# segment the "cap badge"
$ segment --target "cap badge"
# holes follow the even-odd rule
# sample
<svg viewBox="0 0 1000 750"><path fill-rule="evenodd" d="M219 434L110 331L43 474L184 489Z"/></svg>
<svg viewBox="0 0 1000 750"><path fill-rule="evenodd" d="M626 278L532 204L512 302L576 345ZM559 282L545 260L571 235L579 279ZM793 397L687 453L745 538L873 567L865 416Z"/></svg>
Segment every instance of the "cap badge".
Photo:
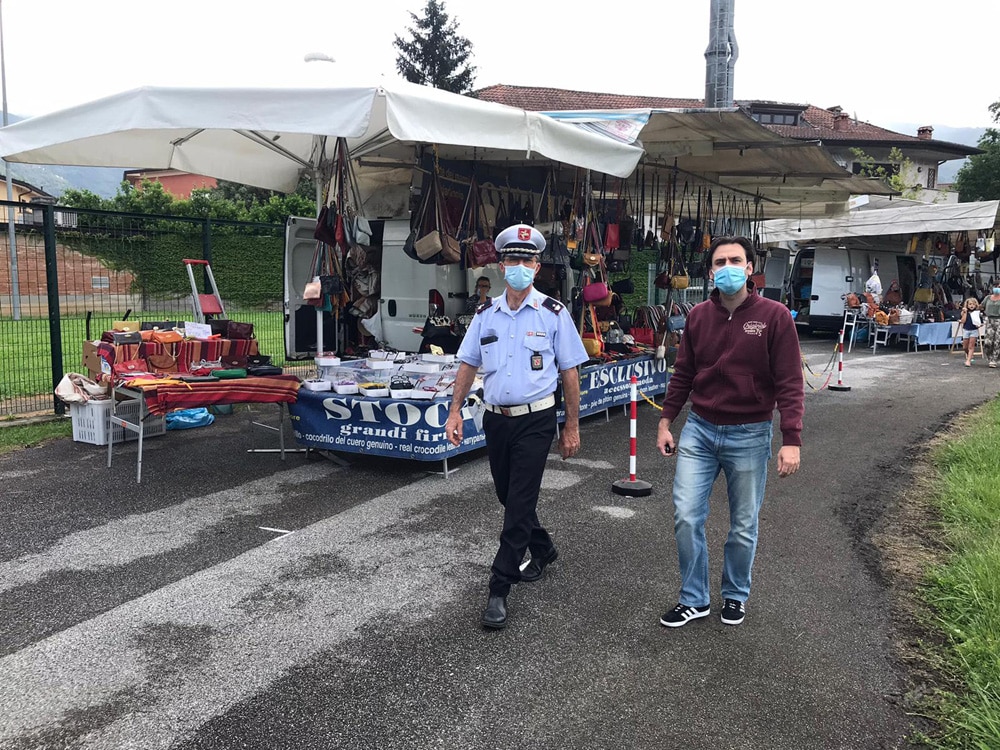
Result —
<svg viewBox="0 0 1000 750"><path fill-rule="evenodd" d="M530 241L531 237L531 231L530 227L519 227L517 231L517 235L518 241L522 241L526 242Z"/></svg>

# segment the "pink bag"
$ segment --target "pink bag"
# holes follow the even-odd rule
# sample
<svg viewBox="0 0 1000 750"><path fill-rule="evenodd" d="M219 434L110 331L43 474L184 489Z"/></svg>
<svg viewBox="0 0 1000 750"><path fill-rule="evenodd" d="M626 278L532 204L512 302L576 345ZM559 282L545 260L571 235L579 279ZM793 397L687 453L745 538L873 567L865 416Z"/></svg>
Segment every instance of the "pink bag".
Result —
<svg viewBox="0 0 1000 750"><path fill-rule="evenodd" d="M582 290L582 294L585 302L593 304L600 303L611 296L611 292L606 282L592 282L584 286Z"/></svg>

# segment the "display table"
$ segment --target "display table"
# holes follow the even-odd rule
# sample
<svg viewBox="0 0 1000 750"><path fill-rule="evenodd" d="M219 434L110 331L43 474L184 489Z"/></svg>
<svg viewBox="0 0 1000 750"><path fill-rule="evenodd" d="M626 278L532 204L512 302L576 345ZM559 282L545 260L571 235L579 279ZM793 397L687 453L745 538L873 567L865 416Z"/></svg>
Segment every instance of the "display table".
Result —
<svg viewBox="0 0 1000 750"><path fill-rule="evenodd" d="M451 404L451 397L428 400L376 398L302 389L289 410L296 439L300 445L315 449L429 461L443 461L444 475L449 475L447 459L486 445L481 427L482 405L472 398L463 409L463 442L455 447L446 439L444 429ZM631 376L636 375L639 390L648 396L664 393L668 376L666 360L655 360L650 354L583 368L580 374L581 399L580 416L584 417L630 402ZM566 420L561 404L556 412L559 422Z"/></svg>
<svg viewBox="0 0 1000 750"><path fill-rule="evenodd" d="M119 385L114 388L112 410L109 418L112 424L137 433L137 483L141 483L141 468L145 421L148 416L165 414L172 410L242 403L274 403L279 405L280 421L278 431L282 459L284 459L283 423L285 403L294 403L298 397L300 382L293 374L268 377L256 377L202 382ZM128 411L128 416L118 408L120 402L134 402L138 407ZM114 442L109 438L107 466L111 467Z"/></svg>
<svg viewBox="0 0 1000 750"><path fill-rule="evenodd" d="M918 323L903 325L892 325L888 326L890 336L894 335L898 337L903 336L907 337L907 351L909 351L911 342L918 351L919 346L935 347L951 345L955 338L958 323L953 321L930 323Z"/></svg>

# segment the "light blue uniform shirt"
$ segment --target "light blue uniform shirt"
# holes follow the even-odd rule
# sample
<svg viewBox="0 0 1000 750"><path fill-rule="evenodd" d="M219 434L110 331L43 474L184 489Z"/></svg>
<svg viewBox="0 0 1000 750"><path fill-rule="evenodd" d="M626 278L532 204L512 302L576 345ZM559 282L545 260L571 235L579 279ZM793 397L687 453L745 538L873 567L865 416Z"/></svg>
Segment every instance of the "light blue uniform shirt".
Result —
<svg viewBox="0 0 1000 750"><path fill-rule="evenodd" d="M517 311L510 310L505 293L493 299L490 307L475 315L457 353L459 361L484 370L484 400L490 405L508 406L532 403L555 392L559 371L576 367L589 359L579 334L566 307L553 299L549 304L557 307L558 313L542 305L549 298L533 288ZM532 357L538 355L541 359L540 369L532 369Z"/></svg>

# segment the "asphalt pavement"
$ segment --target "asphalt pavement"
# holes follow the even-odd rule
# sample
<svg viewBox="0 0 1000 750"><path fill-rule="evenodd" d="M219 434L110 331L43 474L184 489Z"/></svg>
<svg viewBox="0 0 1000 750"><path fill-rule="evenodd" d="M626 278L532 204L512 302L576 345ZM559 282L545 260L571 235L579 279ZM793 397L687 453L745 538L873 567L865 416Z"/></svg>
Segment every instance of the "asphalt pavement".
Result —
<svg viewBox="0 0 1000 750"><path fill-rule="evenodd" d="M659 616L676 602L678 579L670 497L673 463L654 452L657 411L644 403L639 410L638 476L654 485L649 498L623 498L609 491L628 469L628 421L622 409L583 420L581 454L568 462L551 453L538 511L561 552L541 580L512 590L507 630L487 633L478 624L501 517L483 450L452 461L459 470L448 478L432 473L439 465L353 456L348 467L315 455L247 452L276 442L252 420L274 420L274 409L219 417L212 426L146 440L142 484L135 484L135 444L116 447L113 467L105 467L105 449L66 440L0 457L0 748L184 749L207 748L553 748L904 748L915 724L904 706L907 676L893 649L892 596L872 534L892 521L923 445L956 415L1000 392L1000 373L946 351L855 350L844 359L845 393L821 388L829 376L837 380L831 337L802 341L809 372L801 471L791 478L769 480L747 620L739 627L721 625L717 597L712 616L673 630L659 626ZM719 580L727 517L721 479L712 500L709 533L713 583Z"/></svg>

